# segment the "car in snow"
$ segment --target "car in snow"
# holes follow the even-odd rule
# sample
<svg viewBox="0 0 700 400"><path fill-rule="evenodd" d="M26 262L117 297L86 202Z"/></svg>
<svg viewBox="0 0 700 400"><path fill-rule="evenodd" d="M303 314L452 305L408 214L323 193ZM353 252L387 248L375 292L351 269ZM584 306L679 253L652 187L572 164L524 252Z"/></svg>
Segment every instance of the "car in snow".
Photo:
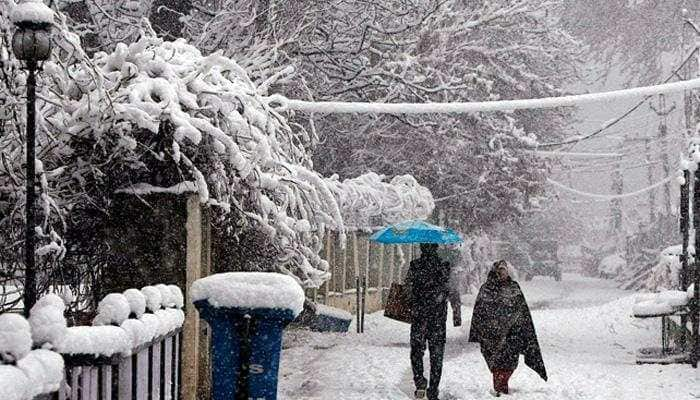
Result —
<svg viewBox="0 0 700 400"><path fill-rule="evenodd" d="M524 280L528 281L537 276L547 276L552 277L556 281L561 281L562 277L561 269L558 263L553 260L544 260L534 261L533 261L520 270L520 275Z"/></svg>
<svg viewBox="0 0 700 400"><path fill-rule="evenodd" d="M546 276L551 277L556 281L562 280L562 273L560 263L557 255L558 243L554 241L542 241L534 241L530 242L530 250L527 254L527 262L523 263L519 269L520 277L527 281L531 280L534 276Z"/></svg>
<svg viewBox="0 0 700 400"><path fill-rule="evenodd" d="M500 247L500 256L508 261L516 270L519 278L529 281L536 276L548 276L557 281L562 280L562 273L559 261L557 257L557 243L553 241L533 241L528 244L524 243L517 244L504 242Z"/></svg>

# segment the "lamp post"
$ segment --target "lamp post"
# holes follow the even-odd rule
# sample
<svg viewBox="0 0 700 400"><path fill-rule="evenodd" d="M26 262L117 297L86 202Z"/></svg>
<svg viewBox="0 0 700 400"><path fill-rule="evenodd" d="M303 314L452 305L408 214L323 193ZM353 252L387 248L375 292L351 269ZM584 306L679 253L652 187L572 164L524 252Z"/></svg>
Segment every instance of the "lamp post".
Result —
<svg viewBox="0 0 700 400"><path fill-rule="evenodd" d="M35 154L36 90L36 73L39 68L39 63L48 59L51 51L51 25L53 18L53 12L41 2L29 0L16 6L11 17L17 29L12 37L12 47L15 57L19 60L23 61L28 73L26 84L27 88L26 121L26 195L25 253L24 311L27 316L37 298L35 252L35 224L34 220L35 184Z"/></svg>

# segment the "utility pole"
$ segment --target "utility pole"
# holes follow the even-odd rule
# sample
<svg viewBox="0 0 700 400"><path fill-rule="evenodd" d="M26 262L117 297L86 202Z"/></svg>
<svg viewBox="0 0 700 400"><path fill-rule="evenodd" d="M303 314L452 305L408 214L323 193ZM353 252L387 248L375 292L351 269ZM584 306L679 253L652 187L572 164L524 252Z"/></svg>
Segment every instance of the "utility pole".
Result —
<svg viewBox="0 0 700 400"><path fill-rule="evenodd" d="M621 252L623 244L625 247L625 255L627 252L626 243L622 243L622 239L621 234L623 230L622 226L623 222L623 198L615 198L611 203L611 233L614 237L616 252ZM613 192L618 195L622 195L624 190L622 157L618 157L614 170L613 169L611 179L612 181L611 188ZM620 142L620 147L623 148L626 137L623 137ZM620 153L624 152L621 149Z"/></svg>
<svg viewBox="0 0 700 400"><path fill-rule="evenodd" d="M663 176L670 176L671 168L669 159L668 136L668 126L667 122L669 114L675 110L675 104L667 109L666 96L663 94L659 94L658 103L658 107L654 107L652 103L649 104L651 109L656 113L660 120L659 125L659 137L661 141L662 167L664 173ZM670 188L667 184L664 188L664 197L662 210L667 216L671 214L670 210L672 206ZM651 149L650 146L651 138L646 139L647 163L651 157L649 153ZM649 183L652 184L653 174L652 166L649 166ZM650 193L650 201L652 208L655 203L653 200L653 190Z"/></svg>

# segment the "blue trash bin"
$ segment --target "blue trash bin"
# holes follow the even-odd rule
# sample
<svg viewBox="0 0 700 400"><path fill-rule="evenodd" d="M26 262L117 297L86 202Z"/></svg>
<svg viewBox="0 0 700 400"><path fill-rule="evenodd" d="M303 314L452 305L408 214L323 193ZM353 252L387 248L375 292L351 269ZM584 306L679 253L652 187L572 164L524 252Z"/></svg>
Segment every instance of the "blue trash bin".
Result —
<svg viewBox="0 0 700 400"><path fill-rule="evenodd" d="M246 380L247 384L247 399L264 400L276 400L278 373L283 329L296 317L291 310L277 309L223 308L213 307L205 300L193 302L200 312L200 317L209 323L212 333L212 371L213 379L212 400L232 400L246 392ZM246 363L250 367L242 368Z"/></svg>
<svg viewBox="0 0 700 400"><path fill-rule="evenodd" d="M289 276L273 273L234 272L213 275L193 282L191 297L200 313L200 317L209 323L212 333L212 400L276 400L278 373L283 329L297 317L303 307L304 293L300 286Z"/></svg>

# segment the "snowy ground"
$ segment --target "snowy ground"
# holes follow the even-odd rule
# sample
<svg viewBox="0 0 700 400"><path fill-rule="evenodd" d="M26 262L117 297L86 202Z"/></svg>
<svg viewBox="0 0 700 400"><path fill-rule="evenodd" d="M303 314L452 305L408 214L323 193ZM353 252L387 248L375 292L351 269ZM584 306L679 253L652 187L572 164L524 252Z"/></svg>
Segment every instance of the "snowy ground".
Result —
<svg viewBox="0 0 700 400"><path fill-rule="evenodd" d="M636 365L634 359L635 348L660 344L660 329L658 320L641 320L630 317L635 293L617 290L612 282L565 273L562 283L540 277L530 282L520 282L532 311L550 380L545 382L521 363L511 380L511 399L650 399L700 399L700 369L693 369L688 365ZM408 325L384 318L379 312L366 317L364 334L323 334L301 331L289 332L285 338L280 374L279 399L364 399L403 400L412 398L413 387L410 370L408 335ZM474 296L464 296L463 327L448 329L448 338L441 390L441 399L490 399L490 375L476 345L466 342Z"/></svg>

